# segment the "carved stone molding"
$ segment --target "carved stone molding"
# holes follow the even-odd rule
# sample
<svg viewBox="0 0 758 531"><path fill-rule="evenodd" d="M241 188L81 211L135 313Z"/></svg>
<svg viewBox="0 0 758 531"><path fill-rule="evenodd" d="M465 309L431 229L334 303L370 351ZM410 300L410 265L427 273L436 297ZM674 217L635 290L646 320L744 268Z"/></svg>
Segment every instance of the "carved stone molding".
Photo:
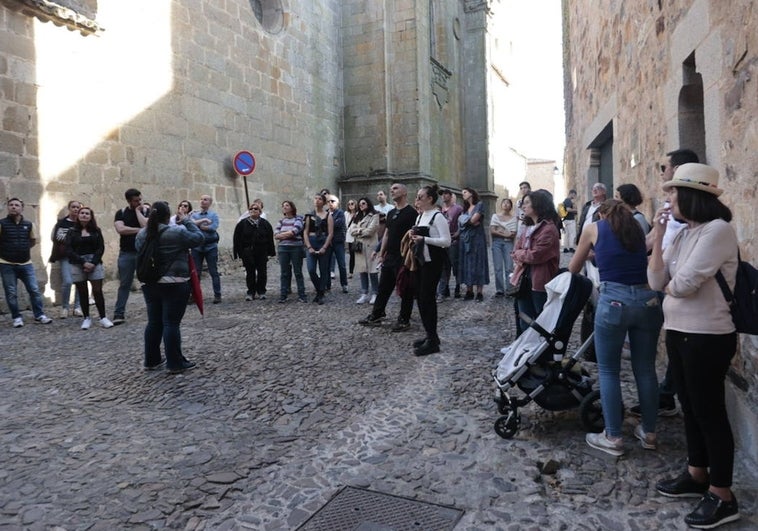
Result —
<svg viewBox="0 0 758 531"><path fill-rule="evenodd" d="M440 109L448 102L448 81L452 74L446 67L433 58L430 58L432 69L432 92L434 95Z"/></svg>
<svg viewBox="0 0 758 531"><path fill-rule="evenodd" d="M36 17L44 22L51 22L57 26L63 26L72 31L78 31L83 35L87 35L103 31L105 30L94 20L70 8L49 0L0 0L0 2L9 8L27 15Z"/></svg>

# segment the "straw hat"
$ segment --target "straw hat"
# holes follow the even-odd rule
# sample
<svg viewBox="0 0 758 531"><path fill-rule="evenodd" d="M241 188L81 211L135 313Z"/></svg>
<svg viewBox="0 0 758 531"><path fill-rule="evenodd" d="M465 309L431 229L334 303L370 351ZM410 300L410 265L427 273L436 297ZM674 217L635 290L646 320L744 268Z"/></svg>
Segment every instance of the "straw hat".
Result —
<svg viewBox="0 0 758 531"><path fill-rule="evenodd" d="M695 163L685 163L677 167L674 173L672 180L665 182L662 186L665 191L673 187L686 187L706 192L714 195L719 196L723 193L723 189L718 188L719 174L718 170L705 164Z"/></svg>

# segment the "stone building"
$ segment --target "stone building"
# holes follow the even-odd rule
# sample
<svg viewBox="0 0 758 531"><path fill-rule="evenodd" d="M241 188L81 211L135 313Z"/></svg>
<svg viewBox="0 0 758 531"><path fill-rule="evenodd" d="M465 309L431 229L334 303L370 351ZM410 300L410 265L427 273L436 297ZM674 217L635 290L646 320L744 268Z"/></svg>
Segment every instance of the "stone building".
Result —
<svg viewBox="0 0 758 531"><path fill-rule="evenodd" d="M569 187L576 188L582 201L587 199L593 182L601 181L611 188L629 182L639 185L647 199L642 209L649 218L663 201L659 167L667 152L684 146L695 150L703 161L719 169L724 192L722 199L732 210L743 259L758 263L758 217L755 213L758 178L758 88L758 9L754 0L669 0L665 2L645 0L605 0L590 3L564 1L565 85L567 142L565 164ZM743 335L729 375L728 397L735 436L748 455L758 462L758 337Z"/></svg>
<svg viewBox="0 0 758 531"><path fill-rule="evenodd" d="M38 223L44 237L35 260L42 265L50 250L46 236L70 198L92 206L106 234L106 264L113 264L118 240L112 225L114 212L126 204L122 193L131 186L139 189L147 201L163 199L174 205L209 192L222 219L222 247L230 247L233 225L249 199L260 197L275 218L281 200L292 199L303 210L310 207L313 194L325 186L344 195L371 193L398 178L412 186L433 181L456 189L468 184L491 196L493 178L488 139L491 132L488 85L491 81L487 28L491 21L490 5L500 0L390 0L382 3L371 0L230 0L223 2L195 0L0 0L0 197L20 196L27 204L25 215ZM244 181L233 169L232 158L241 149L256 154L256 171Z"/></svg>

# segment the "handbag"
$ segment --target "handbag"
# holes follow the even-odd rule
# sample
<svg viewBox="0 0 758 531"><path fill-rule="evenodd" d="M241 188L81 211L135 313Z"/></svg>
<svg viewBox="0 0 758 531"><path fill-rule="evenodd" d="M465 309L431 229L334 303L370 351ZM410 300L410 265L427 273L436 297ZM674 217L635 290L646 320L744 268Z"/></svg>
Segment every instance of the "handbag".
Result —
<svg viewBox="0 0 758 531"><path fill-rule="evenodd" d="M363 242L361 241L355 241L353 245L354 252L358 253L362 253L363 251Z"/></svg>

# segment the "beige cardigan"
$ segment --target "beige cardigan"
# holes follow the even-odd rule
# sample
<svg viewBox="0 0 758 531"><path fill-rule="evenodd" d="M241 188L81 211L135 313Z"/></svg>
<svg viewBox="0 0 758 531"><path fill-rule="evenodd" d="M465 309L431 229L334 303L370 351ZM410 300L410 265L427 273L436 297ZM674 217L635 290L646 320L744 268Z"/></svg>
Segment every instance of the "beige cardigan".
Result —
<svg viewBox="0 0 758 531"><path fill-rule="evenodd" d="M723 220L717 220L681 230L672 243L663 253L664 269L660 271L648 270L648 280L652 289L662 291L668 285L668 292L663 300L664 329L684 332L704 334L727 334L735 331L728 305L714 276L720 268L730 289L734 289L737 265L738 243L735 232L731 225Z"/></svg>

